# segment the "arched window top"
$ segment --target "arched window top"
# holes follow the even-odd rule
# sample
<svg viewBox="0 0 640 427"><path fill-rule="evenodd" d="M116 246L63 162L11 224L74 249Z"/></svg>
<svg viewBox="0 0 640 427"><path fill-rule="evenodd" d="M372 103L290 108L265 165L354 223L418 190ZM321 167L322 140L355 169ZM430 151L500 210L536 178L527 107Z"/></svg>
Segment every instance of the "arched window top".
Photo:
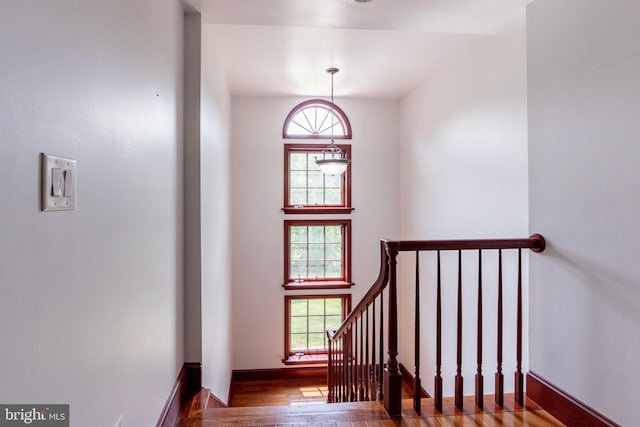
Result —
<svg viewBox="0 0 640 427"><path fill-rule="evenodd" d="M312 99L303 102L294 107L288 115L284 123L283 132L283 138L338 139L352 139L351 125L344 111L337 106L328 101L320 99Z"/></svg>

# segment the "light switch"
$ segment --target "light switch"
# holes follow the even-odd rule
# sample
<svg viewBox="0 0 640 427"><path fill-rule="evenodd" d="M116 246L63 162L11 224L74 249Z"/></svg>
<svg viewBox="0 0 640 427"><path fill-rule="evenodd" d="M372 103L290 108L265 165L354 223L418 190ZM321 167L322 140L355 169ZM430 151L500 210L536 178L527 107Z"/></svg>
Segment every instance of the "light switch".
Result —
<svg viewBox="0 0 640 427"><path fill-rule="evenodd" d="M41 153L41 175L42 179L41 188L41 208L44 211L61 210L73 210L76 206L76 195L77 165L75 160L63 158Z"/></svg>

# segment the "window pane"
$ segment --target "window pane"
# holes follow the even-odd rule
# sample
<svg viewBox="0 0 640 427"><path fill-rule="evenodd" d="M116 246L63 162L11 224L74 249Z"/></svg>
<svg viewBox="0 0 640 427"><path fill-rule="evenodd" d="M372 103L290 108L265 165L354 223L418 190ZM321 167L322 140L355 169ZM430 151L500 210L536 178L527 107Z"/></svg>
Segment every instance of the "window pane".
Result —
<svg viewBox="0 0 640 427"><path fill-rule="evenodd" d="M338 278L342 277L342 269L341 262L339 261L328 261L324 264L326 265L325 276L327 278Z"/></svg>
<svg viewBox="0 0 640 427"><path fill-rule="evenodd" d="M307 261L303 261L301 262L291 262L290 273L290 277L287 279L292 280L311 278L307 272Z"/></svg>
<svg viewBox="0 0 640 427"><path fill-rule="evenodd" d="M316 298L314 299L310 299L309 302L309 315L324 315L325 306L324 299L320 299Z"/></svg>
<svg viewBox="0 0 640 427"><path fill-rule="evenodd" d="M291 346L290 350L293 351L307 350L307 335L305 334L291 334Z"/></svg>
<svg viewBox="0 0 640 427"><path fill-rule="evenodd" d="M319 188L310 188L308 191L308 205L324 205L324 193L323 189Z"/></svg>
<svg viewBox="0 0 640 427"><path fill-rule="evenodd" d="M323 178L325 178L325 188L341 188L342 186L342 176L340 175L327 175Z"/></svg>
<svg viewBox="0 0 640 427"><path fill-rule="evenodd" d="M325 239L324 234L325 236L325 226L309 226L308 229L309 237L308 241L311 243L324 243Z"/></svg>
<svg viewBox="0 0 640 427"><path fill-rule="evenodd" d="M342 300L339 298L332 298L330 299L326 299L326 314L329 315L339 315L340 318L342 314Z"/></svg>
<svg viewBox="0 0 640 427"><path fill-rule="evenodd" d="M326 319L326 329L338 329L340 326L342 322L341 316L327 316Z"/></svg>
<svg viewBox="0 0 640 427"><path fill-rule="evenodd" d="M320 171L310 171L308 176L309 178L308 183L309 187L315 187L322 188L324 185L324 173Z"/></svg>
<svg viewBox="0 0 640 427"><path fill-rule="evenodd" d="M322 153L320 152L309 152L307 160L307 169L310 171L320 171L319 167L316 163L316 158L321 159L322 157Z"/></svg>
<svg viewBox="0 0 640 427"><path fill-rule="evenodd" d="M318 332L322 333L325 331L324 326L324 316L309 316L309 332Z"/></svg>
<svg viewBox="0 0 640 427"><path fill-rule="evenodd" d="M339 189L328 189L326 190L325 191L325 202L323 202L327 205L341 205L342 203L342 191Z"/></svg>
<svg viewBox="0 0 640 427"><path fill-rule="evenodd" d="M325 259L324 246L325 245L319 244L310 244L309 247L309 259L312 260L319 260L323 261Z"/></svg>
<svg viewBox="0 0 640 427"><path fill-rule="evenodd" d="M293 170L299 170L306 171L307 159L307 154L305 153L290 153L290 169Z"/></svg>
<svg viewBox="0 0 640 427"><path fill-rule="evenodd" d="M307 259L307 245L305 244L291 244L291 246L290 257L291 261L302 261ZM335 257L333 257L333 259L338 259Z"/></svg>
<svg viewBox="0 0 640 427"><path fill-rule="evenodd" d="M307 317L292 317L291 320L291 332L294 333L306 333L307 331Z"/></svg>
<svg viewBox="0 0 640 427"><path fill-rule="evenodd" d="M291 243L306 243L307 241L307 227L305 226L291 226L290 229L290 233Z"/></svg>
<svg viewBox="0 0 640 427"><path fill-rule="evenodd" d="M307 183L307 172L305 171L292 171L290 174L290 186L293 187L302 187L302 188L306 187Z"/></svg>
<svg viewBox="0 0 640 427"><path fill-rule="evenodd" d="M327 245L326 246L326 250L325 255L327 260L341 260L342 258L342 248L340 244L329 244Z"/></svg>
<svg viewBox="0 0 640 427"><path fill-rule="evenodd" d="M340 225L336 225L334 226L326 226L325 229L326 234L325 241L328 243L342 243L342 226Z"/></svg>
<svg viewBox="0 0 640 427"><path fill-rule="evenodd" d="M307 308L308 300L304 299L293 299L290 301L291 307L291 315L294 316L306 316L307 314Z"/></svg>
<svg viewBox="0 0 640 427"><path fill-rule="evenodd" d="M324 266L324 262L320 261L309 261L308 270L308 278L314 279L327 277L326 275L325 277Z"/></svg>
<svg viewBox="0 0 640 427"><path fill-rule="evenodd" d="M317 350L325 348L325 344L324 339L325 333L311 333L308 335L309 339L309 349L313 349Z"/></svg>
<svg viewBox="0 0 640 427"><path fill-rule="evenodd" d="M293 206L298 205L306 205L307 203L307 192L306 188L304 189L290 189L290 197L289 204Z"/></svg>

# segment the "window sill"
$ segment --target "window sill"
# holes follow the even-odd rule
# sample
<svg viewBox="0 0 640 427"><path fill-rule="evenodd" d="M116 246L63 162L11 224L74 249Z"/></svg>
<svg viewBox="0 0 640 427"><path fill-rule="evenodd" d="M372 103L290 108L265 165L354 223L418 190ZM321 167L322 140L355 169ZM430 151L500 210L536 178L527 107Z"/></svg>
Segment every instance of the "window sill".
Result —
<svg viewBox="0 0 640 427"><path fill-rule="evenodd" d="M347 207L329 207L325 206L319 207L308 206L298 207L291 207L285 207L281 209L285 214L349 214L356 209L355 208Z"/></svg>
<svg viewBox="0 0 640 427"><path fill-rule="evenodd" d="M292 355L282 361L286 365L295 365L318 364L327 364L328 357L327 354L311 354L305 355L300 357Z"/></svg>
<svg viewBox="0 0 640 427"><path fill-rule="evenodd" d="M341 281L304 281L302 282L289 282L282 285L285 290L294 290L317 289L344 289L351 288L355 284L351 282Z"/></svg>

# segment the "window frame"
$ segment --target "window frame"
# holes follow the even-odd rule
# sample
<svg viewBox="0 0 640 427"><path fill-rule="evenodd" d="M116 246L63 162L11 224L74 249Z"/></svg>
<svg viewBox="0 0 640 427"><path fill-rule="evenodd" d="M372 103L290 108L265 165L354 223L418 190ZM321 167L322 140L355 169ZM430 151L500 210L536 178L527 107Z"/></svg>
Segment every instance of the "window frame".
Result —
<svg viewBox="0 0 640 427"><path fill-rule="evenodd" d="M354 285L351 281L351 219L315 219L313 220L284 220L284 254L283 289L288 290L315 289L343 289L352 287ZM291 281L289 278L291 243L290 238L290 226L326 226L341 225L343 228L342 236L343 242L342 247L343 269L341 278L331 278L311 279L305 278L303 282Z"/></svg>
<svg viewBox="0 0 640 427"><path fill-rule="evenodd" d="M284 299L285 303L285 314L284 318L285 328L284 353L284 357L282 361L285 365L306 364L327 364L327 350L306 353L300 359L295 354L291 349L290 337L291 333L290 323L291 311L290 301L303 299L307 300L312 299L317 299L338 298L342 299L342 323L351 311L351 294L314 294L310 295L285 295ZM326 317L326 309L325 314Z"/></svg>
<svg viewBox="0 0 640 427"><path fill-rule="evenodd" d="M290 111L285 120L283 126L283 139L352 139L352 130L350 122L346 114L340 107L335 104L323 99L309 99L298 104ZM307 134L289 134L287 130L294 117L301 111L315 105L319 105L329 110L333 111L334 115L342 125L344 130L344 135L335 135L315 134L311 133Z"/></svg>
<svg viewBox="0 0 640 427"><path fill-rule="evenodd" d="M292 153L304 153L317 152L320 154L328 146L324 144L306 144L284 143L284 198L282 211L286 214L349 214L355 209L351 207L351 164L348 165L346 171L341 175L342 185L342 199L343 203L340 205L294 205L290 204L290 158ZM346 154L347 158L351 158L351 144L335 144Z"/></svg>

